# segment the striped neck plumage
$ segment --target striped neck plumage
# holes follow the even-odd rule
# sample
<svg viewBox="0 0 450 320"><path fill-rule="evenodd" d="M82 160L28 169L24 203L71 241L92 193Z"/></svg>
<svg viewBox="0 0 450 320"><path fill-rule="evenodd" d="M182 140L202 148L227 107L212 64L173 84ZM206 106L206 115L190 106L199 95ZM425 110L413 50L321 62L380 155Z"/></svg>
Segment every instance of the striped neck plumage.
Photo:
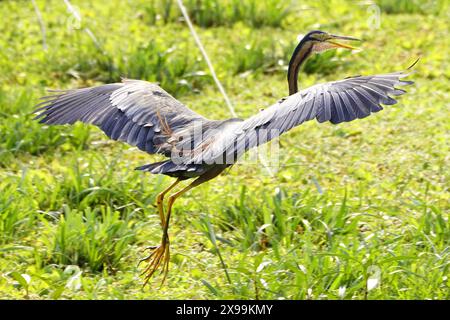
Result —
<svg viewBox="0 0 450 320"><path fill-rule="evenodd" d="M289 95L295 94L298 90L298 74L301 66L304 62L310 55L312 51L312 44L310 41L306 41L302 40L298 45L294 51L289 63L287 78L288 82L289 90Z"/></svg>

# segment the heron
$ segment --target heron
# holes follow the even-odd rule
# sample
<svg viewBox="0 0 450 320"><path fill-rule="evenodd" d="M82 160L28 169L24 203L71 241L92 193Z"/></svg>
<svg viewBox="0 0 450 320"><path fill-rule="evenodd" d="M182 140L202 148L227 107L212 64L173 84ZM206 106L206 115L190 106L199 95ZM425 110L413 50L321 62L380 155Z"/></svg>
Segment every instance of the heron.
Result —
<svg viewBox="0 0 450 320"><path fill-rule="evenodd" d="M144 287L157 270L161 268L162 284L166 278L169 270L170 253L169 225L174 203L181 196L190 190L216 177L226 169L234 165L246 151L271 140L307 121L315 119L320 123L328 121L335 124L364 118L383 109L382 105L393 105L398 102L391 96L399 96L407 92L396 86L409 85L414 82L401 79L409 74L406 70L397 72L368 76L359 75L341 80L318 84L302 90L298 89L298 75L301 67L309 56L331 49L341 48L350 50L357 49L349 44L360 39L352 37L334 35L323 31L315 30L306 34L297 45L289 62L287 76L289 94L269 107L246 119L234 118L219 120L209 119L191 110L156 84L141 80L124 79L120 82L79 89L56 90L41 99L34 112L41 123L51 125L73 124L78 121L97 126L111 139L124 142L150 154L163 154L167 160L152 163L135 168L153 174L161 174L176 178L174 182L156 196L156 204L162 229L162 237L159 245L148 247L150 254L139 261L146 264L142 272ZM190 180L189 184L178 186L184 180Z"/></svg>

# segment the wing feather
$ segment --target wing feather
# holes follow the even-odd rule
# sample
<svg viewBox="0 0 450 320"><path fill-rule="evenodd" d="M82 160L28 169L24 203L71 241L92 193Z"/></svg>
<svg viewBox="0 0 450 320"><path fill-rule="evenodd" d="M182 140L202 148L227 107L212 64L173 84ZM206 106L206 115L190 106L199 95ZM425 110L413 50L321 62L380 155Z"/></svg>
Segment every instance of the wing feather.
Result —
<svg viewBox="0 0 450 320"><path fill-rule="evenodd" d="M372 76L359 76L313 86L288 97L244 121L239 119L230 119L222 121L209 120L189 109L158 86L144 81L134 80L125 80L121 83L109 84L97 87L74 90L58 91L53 95L47 96L38 106L36 119L48 124L69 124L79 121L98 125L111 139L124 141L149 153L159 153L169 156L173 150L178 152L180 148L191 147L192 154L182 159L183 164L200 163L212 163L219 159L236 159L248 149L269 141L296 126L315 118L320 122L329 121L334 124L351 121L357 118L363 118L383 109L381 105L391 105L398 102L391 96L399 96L407 92L394 86L412 84L411 81L399 80L408 74L400 72L389 74ZM204 138L194 142L194 128L199 121L202 126ZM183 140L177 141L181 135Z"/></svg>
<svg viewBox="0 0 450 320"><path fill-rule="evenodd" d="M35 111L38 114L35 119L39 119L41 123L50 124L72 124L77 121L94 124L99 127L112 139L124 141L145 151L151 153L159 152L166 155L170 153L174 145L166 142L180 130L189 131L190 124L199 121L207 126L211 121L189 109L158 86L145 81L124 79L122 83L108 84L95 87L72 90L57 91L52 95L46 96ZM154 144L158 140L158 146Z"/></svg>
<svg viewBox="0 0 450 320"><path fill-rule="evenodd" d="M408 75L400 72L390 74L371 76L359 76L313 86L288 97L244 121L235 123L231 129L219 135L217 139L221 141L222 145L212 144L210 149L195 157L193 162L198 163L203 160L209 163L213 162L224 154L229 158L234 154L235 158L241 155L247 150L259 144L266 142L299 125L306 121L316 118L318 122L329 121L334 124L351 121L358 118L364 118L383 109L381 104L388 105L397 103L397 101L388 95L403 95L405 91L394 86L411 84L411 81L399 80ZM255 141L255 136L268 136L268 139ZM263 130L271 130L265 135L263 134ZM226 133L227 139L223 138ZM273 130L278 130L274 134Z"/></svg>

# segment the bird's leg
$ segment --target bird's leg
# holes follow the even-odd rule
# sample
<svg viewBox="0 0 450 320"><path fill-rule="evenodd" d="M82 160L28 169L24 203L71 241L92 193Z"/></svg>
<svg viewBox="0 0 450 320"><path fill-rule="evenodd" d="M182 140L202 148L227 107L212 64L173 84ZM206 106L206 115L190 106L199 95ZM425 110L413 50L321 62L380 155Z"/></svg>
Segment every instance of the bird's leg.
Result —
<svg viewBox="0 0 450 320"><path fill-rule="evenodd" d="M164 258L164 262L162 272L164 275L162 282L163 284L167 276L169 268L170 254L170 246L168 232L169 225L171 213L173 205L177 198L181 196L181 195L195 187L204 182L199 178L186 187L170 196L168 199L166 221L163 236L163 242L166 238L167 245L165 249Z"/></svg>
<svg viewBox="0 0 450 320"><path fill-rule="evenodd" d="M156 199L157 207L160 218L162 228L164 228L165 222L164 208L163 207L164 196L177 185L178 185L181 180L177 178L177 180L164 190L157 195ZM156 249L158 247L153 246L149 246L144 249L145 250L143 251ZM140 262L144 261L148 258L144 258Z"/></svg>
<svg viewBox="0 0 450 320"><path fill-rule="evenodd" d="M148 262L148 265L142 273L145 274L145 279L144 286L145 286L161 264L163 261L163 266L162 273L164 273L164 277L162 281L161 286L163 284L167 276L170 257L170 245L168 231L170 218L173 205L176 199L186 192L197 186L202 183L208 180L200 177L181 190L177 192L170 196L168 200L167 211L167 215L163 224L163 234L162 238L161 243L149 256L141 260Z"/></svg>
<svg viewBox="0 0 450 320"><path fill-rule="evenodd" d="M164 229L166 221L164 213L163 203L164 199L164 196L177 185L178 185L181 180L177 178L177 180L164 190L157 195L156 199L158 211L160 218L162 228ZM147 261L151 259L151 258L155 253L156 252L152 252L152 253L139 261L139 264L145 261ZM144 249L144 251L147 250L154 250L158 248L157 246L149 246Z"/></svg>
<svg viewBox="0 0 450 320"><path fill-rule="evenodd" d="M181 180L179 179L176 180L176 181L167 188L157 195L156 199L158 211L159 213L162 227L164 228L165 224L165 219L164 210L163 206L164 196L177 185L178 185Z"/></svg>

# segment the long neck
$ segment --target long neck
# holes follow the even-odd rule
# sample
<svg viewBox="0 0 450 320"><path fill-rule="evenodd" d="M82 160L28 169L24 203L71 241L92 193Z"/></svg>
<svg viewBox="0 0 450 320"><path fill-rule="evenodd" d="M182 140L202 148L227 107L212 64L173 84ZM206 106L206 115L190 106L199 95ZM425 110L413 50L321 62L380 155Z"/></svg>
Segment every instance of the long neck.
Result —
<svg viewBox="0 0 450 320"><path fill-rule="evenodd" d="M298 75L300 68L304 61L308 58L311 53L312 49L312 45L310 42L306 42L302 40L298 45L294 51L289 63L288 73L287 77L289 89L289 96L297 92L298 92Z"/></svg>

